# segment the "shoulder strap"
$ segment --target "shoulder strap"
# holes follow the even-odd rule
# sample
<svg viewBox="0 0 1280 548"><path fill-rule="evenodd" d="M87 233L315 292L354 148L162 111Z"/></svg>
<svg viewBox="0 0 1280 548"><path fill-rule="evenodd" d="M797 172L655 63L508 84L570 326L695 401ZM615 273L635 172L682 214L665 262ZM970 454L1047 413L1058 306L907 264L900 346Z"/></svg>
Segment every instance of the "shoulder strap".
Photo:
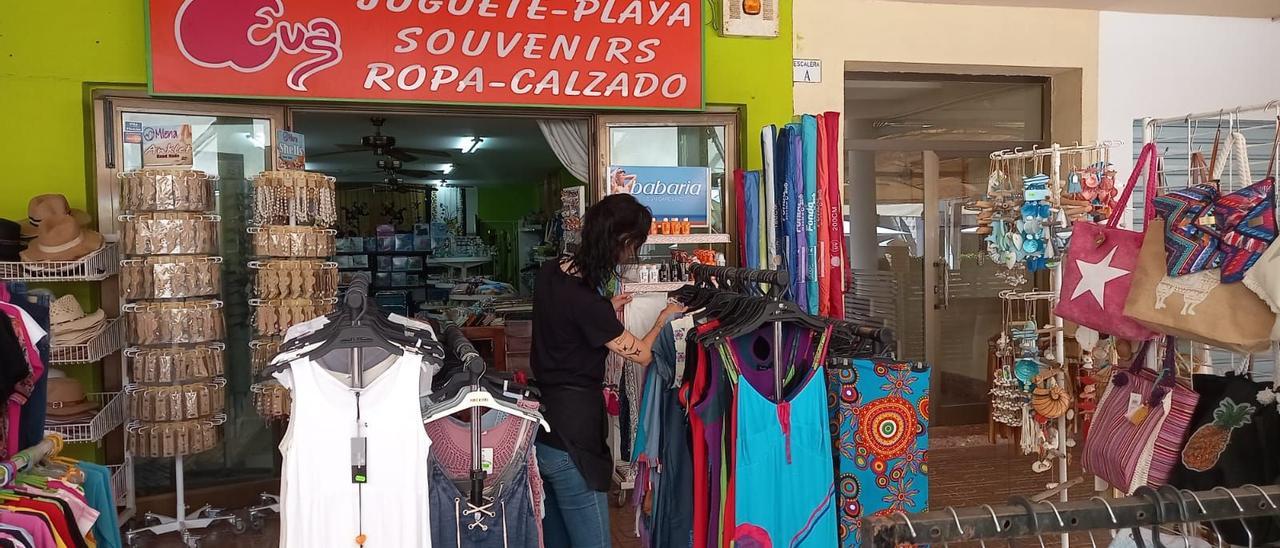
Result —
<svg viewBox="0 0 1280 548"><path fill-rule="evenodd" d="M1107 228L1114 228L1118 225L1122 212L1126 209L1135 185L1139 177L1146 168L1148 175L1144 199L1144 220L1149 221L1155 216L1151 203L1156 192L1156 178L1157 174L1156 153L1156 145L1148 142L1142 149L1126 184L1116 201L1112 206L1112 213L1107 222Z"/></svg>

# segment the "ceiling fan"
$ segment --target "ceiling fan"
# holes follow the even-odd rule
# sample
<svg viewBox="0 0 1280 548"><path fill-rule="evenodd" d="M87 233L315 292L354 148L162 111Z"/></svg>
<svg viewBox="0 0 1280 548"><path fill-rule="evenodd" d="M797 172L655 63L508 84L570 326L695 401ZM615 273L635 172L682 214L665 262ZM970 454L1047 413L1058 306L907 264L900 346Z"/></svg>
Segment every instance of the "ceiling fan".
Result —
<svg viewBox="0 0 1280 548"><path fill-rule="evenodd" d="M403 163L397 159L379 158L376 163L376 169L364 170L327 170L326 173L343 179L364 179L380 175L387 177L403 176L418 179L440 179L445 175L443 171L437 170L413 169L403 167Z"/></svg>
<svg viewBox="0 0 1280 548"><path fill-rule="evenodd" d="M344 154L372 151L375 155L388 157L403 162L413 162L419 160L419 156L428 156L450 160L452 156L448 151L440 150L396 146L396 138L391 135L384 135L381 130L386 121L384 117L371 117L370 121L374 127L374 134L362 136L360 144L348 144L340 143L336 145L339 150L309 155L309 159Z"/></svg>

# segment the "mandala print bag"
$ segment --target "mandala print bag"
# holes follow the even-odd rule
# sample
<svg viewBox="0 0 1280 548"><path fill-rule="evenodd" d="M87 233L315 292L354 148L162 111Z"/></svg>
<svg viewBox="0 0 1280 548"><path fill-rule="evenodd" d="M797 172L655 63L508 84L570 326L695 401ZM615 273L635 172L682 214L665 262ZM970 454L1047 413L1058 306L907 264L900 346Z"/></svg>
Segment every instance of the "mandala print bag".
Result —
<svg viewBox="0 0 1280 548"><path fill-rule="evenodd" d="M1114 373L1100 399L1092 421L1089 435L1085 440L1082 460L1083 468L1129 495L1143 485L1158 487L1166 483L1178 459L1198 396L1195 392L1177 382L1175 361L1176 350L1174 337L1167 337L1163 366L1158 373L1143 366L1154 352L1155 343L1145 340L1135 354L1131 367Z"/></svg>
<svg viewBox="0 0 1280 548"><path fill-rule="evenodd" d="M1126 317L1123 313L1143 239L1144 233L1116 227L1143 170L1147 170L1144 214L1149 217L1154 214L1150 202L1156 193L1156 146L1148 143L1143 148L1126 185L1112 208L1113 214L1104 226L1077 220L1073 225L1072 234L1063 265L1063 279L1059 301L1054 313L1066 320L1106 333L1130 340L1148 340L1158 335L1152 330Z"/></svg>

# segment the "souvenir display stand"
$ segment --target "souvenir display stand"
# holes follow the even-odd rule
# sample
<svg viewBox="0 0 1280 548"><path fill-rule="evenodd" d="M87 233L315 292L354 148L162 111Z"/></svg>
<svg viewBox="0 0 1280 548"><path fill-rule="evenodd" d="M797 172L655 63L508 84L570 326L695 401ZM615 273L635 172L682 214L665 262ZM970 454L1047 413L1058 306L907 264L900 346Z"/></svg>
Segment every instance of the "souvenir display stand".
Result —
<svg viewBox="0 0 1280 548"><path fill-rule="evenodd" d="M1043 416L1033 406L1030 388L1050 385L1049 389L1069 386L1063 319L1051 313L1052 323L1042 325L1034 320L1034 311L1026 318L1030 333L1009 332L1009 317L1005 318L1005 332L1001 334L1006 353L1016 352L1010 339L1026 339L1033 350L1017 358L1018 364L1031 363L1038 369L1023 377L1005 367L997 372L997 383L993 393L993 417L997 412L998 400L1015 392L1012 412L1010 424L1019 426L1022 451L1026 454L1039 453L1043 458L1032 466L1038 473L1054 470L1055 480L1046 484L1047 490L1034 498L1041 499L1057 495L1058 501L1067 502L1069 488L1083 480L1070 480L1068 473L1068 454L1075 441L1068 433L1069 421L1074 421L1076 412L1074 402L1045 424L1054 425L1042 434L1036 416ZM1057 302L1062 281L1062 270L1059 266L1060 251L1065 249L1058 232L1068 227L1068 204L1063 201L1064 194L1071 194L1063 172L1063 157L1081 157L1081 169L1092 169L1095 163L1087 160L1104 156L1107 150L1119 143L1105 142L1093 145L1052 146L1028 151L1001 151L990 154L994 167L989 184L989 202L980 206L1001 211L1000 199L1010 199L1011 186L997 174L1011 177L1009 166L1015 166L1026 175L1023 182L1028 188L1047 175L1042 195L1022 194L1022 205L1038 202L1045 202L1052 214L1039 216L1044 236L1028 234L1025 241L1040 236L1038 253L1014 253L1001 262L1018 270L1050 270L1050 291L1019 292L1010 290L999 294L1009 310L1011 303L1023 303L1030 311L1045 306L1051 311ZM1035 346L1039 334L1046 331L1052 334L1051 356L1043 356L1056 365L1052 380L1030 382L1039 377L1040 351ZM988 243L998 247L997 240L1007 227L1017 227L1020 221L997 214L989 215L979 212L979 222L990 221L998 224L987 239ZM1019 271L1010 275L1009 282L1024 281ZM1044 159L1049 159L1049 173L1042 173ZM1031 162L1035 169L1028 174L1024 162ZM1063 535L1060 542L1067 547L1067 536ZM1056 396L1070 396L1059 391Z"/></svg>
<svg viewBox="0 0 1280 548"><path fill-rule="evenodd" d="M337 220L335 180L318 172L282 171L263 171L253 180L254 199L253 226L247 230L254 240L254 254L258 257L247 264L254 273L253 297L249 304L254 307L254 338L250 343L252 359L251 369L254 379L277 353L286 331L294 324L328 314L337 302L339 286L339 264L331 260L336 251L336 232L331 228ZM286 421L290 406L289 391L272 378L253 383L250 389L255 409L262 418L271 421ZM249 525L256 530L262 527L266 516L280 513L279 496L269 493L260 493L260 503L248 509Z"/></svg>
<svg viewBox="0 0 1280 548"><path fill-rule="evenodd" d="M145 169L120 174L122 202L126 213L119 218L123 229L121 272L122 297L128 302L121 307L127 320L125 378L130 422L126 434L128 452L133 457L174 458L176 502L174 516L147 513L144 527L129 530L125 537L131 545L140 535L178 533L186 546L197 546L199 537L192 532L225 520L243 531L243 521L206 505L188 513L185 497L184 457L215 448L220 442L221 425L225 422L224 325L221 295L221 259L218 255L220 217L205 212L216 209L214 186L217 178L195 169Z"/></svg>

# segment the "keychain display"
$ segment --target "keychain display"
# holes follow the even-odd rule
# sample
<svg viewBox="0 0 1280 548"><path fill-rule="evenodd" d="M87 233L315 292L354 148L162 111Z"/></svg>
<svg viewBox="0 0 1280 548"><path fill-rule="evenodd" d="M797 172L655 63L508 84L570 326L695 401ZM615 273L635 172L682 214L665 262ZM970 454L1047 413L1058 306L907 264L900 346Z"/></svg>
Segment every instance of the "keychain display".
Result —
<svg viewBox="0 0 1280 548"><path fill-rule="evenodd" d="M146 168L119 174L122 208L127 211L137 212L154 211L172 211L203 212L216 209L213 187L218 178L199 170L179 169Z"/></svg>
<svg viewBox="0 0 1280 548"><path fill-rule="evenodd" d="M269 225L247 229L252 237L254 255L262 257L328 257L335 253L336 230L304 226L285 226Z"/></svg>
<svg viewBox="0 0 1280 548"><path fill-rule="evenodd" d="M150 348L145 349L133 348L127 349L124 354L129 364L130 378L134 383L155 384L165 384L184 383L216 377L223 375L225 370L224 359L225 344L213 343L184 347Z"/></svg>
<svg viewBox="0 0 1280 548"><path fill-rule="evenodd" d="M139 345L152 345L212 342L225 338L222 301L209 299L170 302L136 302L123 305L122 309L127 319L127 337L130 344Z"/></svg>
<svg viewBox="0 0 1280 548"><path fill-rule="evenodd" d="M211 256L161 256L127 259L120 261L122 289L125 298L130 300L186 298L218 295L221 291L221 257Z"/></svg>
<svg viewBox="0 0 1280 548"><path fill-rule="evenodd" d="M258 336L269 337L283 336L289 327L295 324L310 320L319 316L326 315L333 311L337 298L330 299L250 299L249 303L253 308L253 325Z"/></svg>
<svg viewBox="0 0 1280 548"><path fill-rule="evenodd" d="M254 178L252 185L254 196L253 223L257 225L312 225L320 227L331 227L337 222L337 212L335 192L335 179L319 173L300 171L264 171Z"/></svg>
<svg viewBox="0 0 1280 548"><path fill-rule="evenodd" d="M1017 240L1021 244L1015 251L1018 255L1019 262L1025 264L1028 271L1034 273L1050 267L1050 263L1056 256L1051 228L1054 217L1054 210L1049 200L1050 194L1048 187L1049 176L1040 173L1023 179L1024 199L1020 209L1020 218L1016 224L1018 229Z"/></svg>
<svg viewBox="0 0 1280 548"><path fill-rule="evenodd" d="M135 456L151 458L163 458L196 454L215 448L221 439L220 427L226 420L225 415L215 415L210 418L175 422L151 422L133 421L126 426L126 439L128 450Z"/></svg>
<svg viewBox="0 0 1280 548"><path fill-rule="evenodd" d="M308 298L329 299L337 296L339 281L338 263L319 260L274 259L262 261L251 261L248 266L254 270L254 293L257 298L264 299Z"/></svg>
<svg viewBox="0 0 1280 548"><path fill-rule="evenodd" d="M210 381L164 386L129 385L125 387L125 392L128 397L130 416L145 422L161 422L191 420L207 417L225 410L225 393L226 379L216 378Z"/></svg>
<svg viewBox="0 0 1280 548"><path fill-rule="evenodd" d="M214 215L183 212L151 212L121 215L119 219L123 226L122 252L129 255L164 255L175 254L208 255L217 253L218 245L220 216Z"/></svg>
<svg viewBox="0 0 1280 548"><path fill-rule="evenodd" d="M290 391L274 379L254 384L250 388L254 407L258 414L265 419L271 420L287 418L290 413L292 401Z"/></svg>
<svg viewBox="0 0 1280 548"><path fill-rule="evenodd" d="M249 344L251 356L251 374L256 378L261 371L266 367L279 352L282 341L277 338L266 338L251 340Z"/></svg>

